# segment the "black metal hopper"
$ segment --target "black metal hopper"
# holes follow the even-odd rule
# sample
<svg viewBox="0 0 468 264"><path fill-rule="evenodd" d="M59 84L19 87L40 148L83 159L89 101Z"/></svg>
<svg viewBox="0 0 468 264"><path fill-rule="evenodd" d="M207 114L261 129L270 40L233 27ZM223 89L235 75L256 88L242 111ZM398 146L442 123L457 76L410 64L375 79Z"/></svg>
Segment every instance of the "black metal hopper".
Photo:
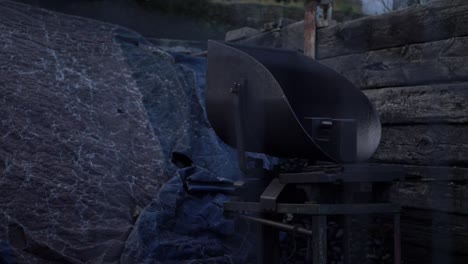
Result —
<svg viewBox="0 0 468 264"><path fill-rule="evenodd" d="M380 143L381 127L377 113L367 97L344 77L314 60L298 52L281 49L273 49L210 41L208 47L207 87L206 102L208 117L214 129L223 141L234 147L241 147L248 151L265 153L281 157L298 157L339 162L353 162L366 160L374 153Z"/></svg>

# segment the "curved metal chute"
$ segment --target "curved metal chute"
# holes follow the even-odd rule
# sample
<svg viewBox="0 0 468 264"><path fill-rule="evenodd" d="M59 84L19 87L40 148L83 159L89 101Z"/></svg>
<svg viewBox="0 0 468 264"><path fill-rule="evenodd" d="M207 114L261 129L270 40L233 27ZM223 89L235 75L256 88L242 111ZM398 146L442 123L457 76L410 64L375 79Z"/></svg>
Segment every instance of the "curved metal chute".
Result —
<svg viewBox="0 0 468 264"><path fill-rule="evenodd" d="M350 162L366 160L376 151L380 140L381 126L377 113L365 95L342 76L312 59L294 51L279 49L273 49L209 41L208 50L207 84L206 103L208 117L214 129L221 139L236 148L239 140L236 121L236 117L240 112L242 122L243 144L247 151L260 152L281 157L299 157L340 162ZM343 148L351 149L353 153L343 152ZM355 142L354 149L350 142Z"/></svg>

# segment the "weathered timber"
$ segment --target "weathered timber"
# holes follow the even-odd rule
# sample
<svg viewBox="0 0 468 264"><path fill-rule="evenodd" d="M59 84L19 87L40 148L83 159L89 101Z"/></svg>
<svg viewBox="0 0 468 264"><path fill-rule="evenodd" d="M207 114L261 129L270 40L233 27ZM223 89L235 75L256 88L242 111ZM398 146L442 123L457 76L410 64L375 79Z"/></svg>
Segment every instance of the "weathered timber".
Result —
<svg viewBox="0 0 468 264"><path fill-rule="evenodd" d="M243 39L236 42L248 45L253 45L266 47L275 48L280 48L282 44L281 43L280 34L281 34L279 29L275 29L273 30L268 32L264 32L249 38ZM304 43L304 36L301 37L302 45L303 47Z"/></svg>
<svg viewBox="0 0 468 264"><path fill-rule="evenodd" d="M403 263L408 264L434 263L453 264L464 264L468 263L468 256L463 254L457 254L449 252L439 250L435 250L431 248L423 247L409 243L405 243L403 240L403 246L402 255Z"/></svg>
<svg viewBox="0 0 468 264"><path fill-rule="evenodd" d="M401 165L405 173L405 181L397 182L392 186L390 193L391 202L398 203L407 208L412 208L429 210L448 213L464 214L468 216L468 168L452 167Z"/></svg>
<svg viewBox="0 0 468 264"><path fill-rule="evenodd" d="M454 84L431 85L423 86L405 87L365 90L364 92L374 104L380 116L382 124L399 124L432 123L442 122L453 123L468 123L468 87L468 83L456 83Z"/></svg>
<svg viewBox="0 0 468 264"><path fill-rule="evenodd" d="M468 225L467 216L424 210L419 210L404 208L402 212L402 217L401 230L403 247L403 258L406 263L449 263L458 264L467 263L468 259L468 253L466 250L468 247Z"/></svg>
<svg viewBox="0 0 468 264"><path fill-rule="evenodd" d="M305 51L304 50L304 33L305 29L304 25L304 21L300 21L289 25L286 27L282 28L279 36L278 37L282 48L291 49L301 52ZM320 38L315 41L320 42ZM316 52L318 52L317 49ZM320 29L323 30L325 29Z"/></svg>
<svg viewBox="0 0 468 264"><path fill-rule="evenodd" d="M407 181L395 183L390 194L392 202L399 203L404 207L430 210L449 213L455 213L468 215L468 184L464 183L445 182L429 182L413 181L407 180Z"/></svg>
<svg viewBox="0 0 468 264"><path fill-rule="evenodd" d="M442 124L422 124L420 125L405 125L385 126L383 127L381 143L376 153L372 158L374 162L391 163L415 165L437 165L464 166L468 165L468 125Z"/></svg>
<svg viewBox="0 0 468 264"><path fill-rule="evenodd" d="M317 2L311 0L306 6L305 10L304 31L304 54L314 59L316 58L316 48L317 18Z"/></svg>
<svg viewBox="0 0 468 264"><path fill-rule="evenodd" d="M405 174L406 181L436 182L434 181L441 182L447 181L454 182L463 182L468 183L468 168L456 167L432 166L401 165Z"/></svg>
<svg viewBox="0 0 468 264"><path fill-rule="evenodd" d="M457 37L468 36L468 2L464 0L453 0L449 1L435 1L426 5L418 5L406 9L377 16L371 16L339 24L331 27L318 29L317 58L322 59L335 57L350 54L362 53L368 51L403 46L411 44L429 42ZM304 22L300 21L281 29L281 34L273 37L279 40L281 47L300 51L304 51ZM269 46L267 42L256 42L254 38L246 41L251 44Z"/></svg>
<svg viewBox="0 0 468 264"><path fill-rule="evenodd" d="M337 57L323 60L321 62L342 74L357 86L363 89L386 87L403 86L436 83L445 83L457 81L468 81L468 37L460 37L425 43L408 45L399 47Z"/></svg>
<svg viewBox="0 0 468 264"><path fill-rule="evenodd" d="M420 43L433 41L468 35L468 1L464 0L453 0L449 1L441 0L425 5L419 5L406 9L378 16L372 16L352 21L318 31L318 58L326 58L355 53L400 46L416 43Z"/></svg>

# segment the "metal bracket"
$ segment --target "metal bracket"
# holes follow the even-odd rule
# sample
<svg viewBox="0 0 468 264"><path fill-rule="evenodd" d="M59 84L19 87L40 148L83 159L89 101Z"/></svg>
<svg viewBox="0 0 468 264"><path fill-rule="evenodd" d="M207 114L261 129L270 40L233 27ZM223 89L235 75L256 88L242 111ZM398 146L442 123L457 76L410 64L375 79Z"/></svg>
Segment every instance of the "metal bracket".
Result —
<svg viewBox="0 0 468 264"><path fill-rule="evenodd" d="M263 210L268 211L275 211L277 206L277 200L280 194L283 190L285 188L286 184L281 183L278 178L274 178L262 194L260 198L260 204Z"/></svg>
<svg viewBox="0 0 468 264"><path fill-rule="evenodd" d="M343 161L352 161L356 159L357 151L357 129L356 120L352 119L338 119L326 118L306 117L305 119L310 121L312 130L310 134L314 139L314 141L326 151L333 153Z"/></svg>

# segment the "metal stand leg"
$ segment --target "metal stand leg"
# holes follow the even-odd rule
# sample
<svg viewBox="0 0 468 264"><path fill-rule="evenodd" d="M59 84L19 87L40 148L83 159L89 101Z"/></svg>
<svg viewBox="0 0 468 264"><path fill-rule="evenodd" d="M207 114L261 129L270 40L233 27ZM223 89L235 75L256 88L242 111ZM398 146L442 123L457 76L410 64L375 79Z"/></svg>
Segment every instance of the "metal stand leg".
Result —
<svg viewBox="0 0 468 264"><path fill-rule="evenodd" d="M327 217L322 215L316 216L312 218L313 240L312 239L313 253L313 264L327 264Z"/></svg>
<svg viewBox="0 0 468 264"><path fill-rule="evenodd" d="M307 248L306 263L309 264L313 264L313 254L312 243L312 239L313 238L309 237L307 239Z"/></svg>
<svg viewBox="0 0 468 264"><path fill-rule="evenodd" d="M351 217L347 215L346 215L344 216L343 217L344 221L343 232L343 263L346 264L351 264L351 256L350 258L351 252L351 231L350 233L351 225Z"/></svg>
<svg viewBox="0 0 468 264"><path fill-rule="evenodd" d="M351 264L351 216L349 215L344 215L343 218L343 263L346 264ZM353 202L353 198L352 185L348 184L344 186L343 193L343 201L346 203L351 203Z"/></svg>
<svg viewBox="0 0 468 264"><path fill-rule="evenodd" d="M239 168L243 173L247 173L247 159L245 153L244 129L243 119L244 113L244 107L243 107L246 82L247 81L243 80L242 81L234 83L234 88L233 86L230 92L237 96L234 97L234 102L237 110L235 114L236 143L238 155Z"/></svg>
<svg viewBox="0 0 468 264"><path fill-rule="evenodd" d="M272 226L262 225L261 229L262 235L262 241L261 239L262 247L262 259L260 263L265 264L280 264L280 258L279 249L280 251L279 242L279 233L278 229Z"/></svg>
<svg viewBox="0 0 468 264"><path fill-rule="evenodd" d="M400 224L400 215L401 214L398 213L394 214L394 263L396 264L400 264L401 262L401 243Z"/></svg>

